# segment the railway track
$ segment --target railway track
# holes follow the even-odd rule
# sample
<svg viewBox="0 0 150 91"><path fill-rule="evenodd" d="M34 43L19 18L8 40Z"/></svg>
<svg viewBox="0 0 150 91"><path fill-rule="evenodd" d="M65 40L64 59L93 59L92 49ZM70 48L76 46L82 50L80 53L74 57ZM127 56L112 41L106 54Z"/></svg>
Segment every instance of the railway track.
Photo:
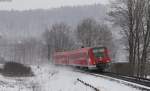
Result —
<svg viewBox="0 0 150 91"><path fill-rule="evenodd" d="M142 78L137 77L133 76L130 76L118 74L110 72L103 72L105 73L101 73L101 74L109 76L120 79L128 81L142 85L149 87L150 87L150 79Z"/></svg>
<svg viewBox="0 0 150 91"><path fill-rule="evenodd" d="M79 72L91 75L98 77L103 77L101 78L109 79L109 80L117 82L131 87L136 88L143 91L150 91L150 79L141 78L130 76L123 75L109 72L105 72L101 73L103 72L98 72L94 71L93 73L93 71L81 70L83 71L79 70L77 71Z"/></svg>

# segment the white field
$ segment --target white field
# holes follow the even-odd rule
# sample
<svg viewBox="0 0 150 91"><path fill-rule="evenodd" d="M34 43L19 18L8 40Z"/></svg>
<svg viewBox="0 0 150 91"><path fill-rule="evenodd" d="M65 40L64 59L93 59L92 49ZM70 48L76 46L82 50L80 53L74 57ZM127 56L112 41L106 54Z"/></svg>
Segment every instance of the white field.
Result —
<svg viewBox="0 0 150 91"><path fill-rule="evenodd" d="M96 87L101 91L138 91L140 90L131 87L125 86L127 85L122 84L112 81L108 80L108 79L96 77L89 75L81 73L76 72L71 69L59 67L55 67L51 65L43 65L39 67L35 66L32 67L34 72L35 72L36 76L34 77L13 78L0 76L0 91L95 91L91 88L86 86L78 81L77 82L77 78L78 78Z"/></svg>

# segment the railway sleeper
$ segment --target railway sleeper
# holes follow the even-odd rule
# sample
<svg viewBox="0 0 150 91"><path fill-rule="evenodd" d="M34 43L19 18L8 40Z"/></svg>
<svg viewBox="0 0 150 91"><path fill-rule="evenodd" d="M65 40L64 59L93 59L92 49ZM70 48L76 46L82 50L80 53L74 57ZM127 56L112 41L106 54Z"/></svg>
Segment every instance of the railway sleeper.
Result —
<svg viewBox="0 0 150 91"><path fill-rule="evenodd" d="M79 79L78 77L77 80L78 81L91 88L95 90L96 91L101 91L99 89L93 86L88 83L84 82L84 81Z"/></svg>

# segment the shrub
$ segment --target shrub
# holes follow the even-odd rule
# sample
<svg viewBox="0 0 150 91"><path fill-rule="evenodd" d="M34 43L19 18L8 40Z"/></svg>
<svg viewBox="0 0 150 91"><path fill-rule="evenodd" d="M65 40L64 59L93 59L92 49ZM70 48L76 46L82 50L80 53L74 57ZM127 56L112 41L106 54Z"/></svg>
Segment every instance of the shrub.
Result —
<svg viewBox="0 0 150 91"><path fill-rule="evenodd" d="M6 62L2 71L2 74L6 76L33 76L33 72L32 72L31 68L19 63L13 62L7 62L7 64Z"/></svg>

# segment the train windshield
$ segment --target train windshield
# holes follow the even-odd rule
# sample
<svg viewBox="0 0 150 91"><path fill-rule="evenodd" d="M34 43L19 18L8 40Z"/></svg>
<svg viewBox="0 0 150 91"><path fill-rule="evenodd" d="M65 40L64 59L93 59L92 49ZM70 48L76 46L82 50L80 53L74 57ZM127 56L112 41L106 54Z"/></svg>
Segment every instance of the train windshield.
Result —
<svg viewBox="0 0 150 91"><path fill-rule="evenodd" d="M93 48L93 52L95 57L97 58L104 57L104 48L99 48L101 47L97 48Z"/></svg>

